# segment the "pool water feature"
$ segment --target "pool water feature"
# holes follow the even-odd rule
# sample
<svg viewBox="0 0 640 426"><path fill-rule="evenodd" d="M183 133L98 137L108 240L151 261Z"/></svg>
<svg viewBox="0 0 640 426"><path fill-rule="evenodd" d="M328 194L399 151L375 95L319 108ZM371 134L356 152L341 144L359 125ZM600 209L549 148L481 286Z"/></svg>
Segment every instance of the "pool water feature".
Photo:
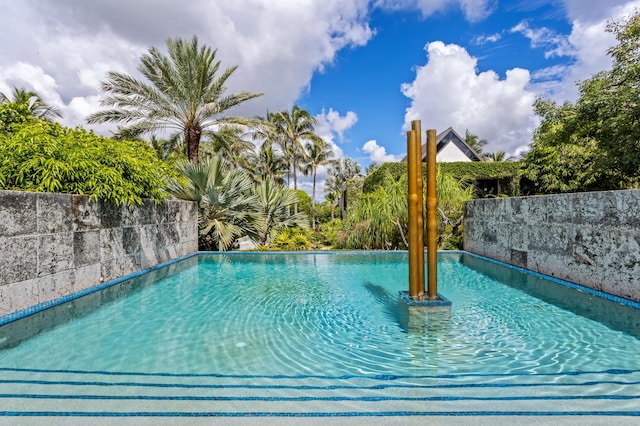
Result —
<svg viewBox="0 0 640 426"><path fill-rule="evenodd" d="M557 412L561 400L567 405L560 413L612 412L617 415L637 415L640 402L640 311L634 307L598 297L464 253L439 254L439 292L452 301L452 308L434 309L408 308L397 296L407 285L407 253L230 254L201 254L173 265L172 274L161 269L9 324L0 329L6 347L0 351L1 385L21 389L0 394L0 402L17 404L6 413L26 413L26 403L43 403L42 412L86 413L79 402L106 403L95 415L139 412L238 415L253 413L364 415L414 415L434 409L423 402L439 400L442 412L486 412L486 400L526 402L518 412ZM20 329L37 329L36 323L58 324L22 341L13 337ZM202 404L206 402L228 403L222 409ZM368 400L367 408L352 404ZM278 409L268 408L269 403L278 403ZM71 404L60 409L60 400Z"/></svg>

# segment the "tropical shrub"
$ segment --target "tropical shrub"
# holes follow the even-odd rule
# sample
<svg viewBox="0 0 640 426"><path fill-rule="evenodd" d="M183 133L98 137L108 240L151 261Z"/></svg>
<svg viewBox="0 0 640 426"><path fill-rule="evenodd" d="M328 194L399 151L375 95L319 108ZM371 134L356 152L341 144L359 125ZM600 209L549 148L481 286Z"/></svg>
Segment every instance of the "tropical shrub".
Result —
<svg viewBox="0 0 640 426"><path fill-rule="evenodd" d="M298 200L296 191L286 187L279 185L270 179L268 179L258 182L254 189L257 200L257 210L260 212L262 220L260 228L259 240L261 244L267 244L282 228L291 227L299 227L305 229L309 228L309 223L308 216L303 213L291 213Z"/></svg>
<svg viewBox="0 0 640 426"><path fill-rule="evenodd" d="M360 249L378 249L391 250L407 248L408 219L407 198L407 174L401 175L398 180L388 171L382 184L377 186L372 192L364 193L339 231L335 232L333 241L337 248ZM458 180L449 175L439 171L437 175L438 219L438 247L445 249L456 249L462 247L462 227L464 202L474 197L474 187Z"/></svg>
<svg viewBox="0 0 640 426"><path fill-rule="evenodd" d="M260 250L279 251L303 251L310 250L313 246L313 237L309 231L299 228L282 228L275 236L269 244L260 246Z"/></svg>
<svg viewBox="0 0 640 426"><path fill-rule="evenodd" d="M143 142L125 141L102 137L80 128L72 129L42 119L30 118L23 121L17 120L12 123L10 132L0 134L0 189L42 192L57 192L89 195L89 199L109 201L118 204L141 204L144 197L159 200L166 198L164 188L168 167L156 158L150 147ZM0 106L4 112L12 108L5 105Z"/></svg>
<svg viewBox="0 0 640 426"><path fill-rule="evenodd" d="M438 163L438 170L453 177L458 180L471 183L479 179L496 179L500 181L500 186L506 193L506 195L518 195L520 190L519 187L519 181L521 173L521 165L519 162L506 161L502 162L456 162ZM385 163L375 168L366 178L363 185L363 192L367 193L373 191L377 186L382 184L387 178L387 172L396 180L407 174L407 162L395 162L393 163ZM426 175L425 165L423 163L423 175Z"/></svg>
<svg viewBox="0 0 640 426"><path fill-rule="evenodd" d="M212 156L198 163L192 163L184 159L176 162L176 166L182 176L168 182L168 191L177 198L198 202L199 208L200 248L206 250L218 250L223 251L230 248L236 239L246 234L256 239L263 231L263 223L264 219L259 209L259 199L253 192L253 181L243 172L237 169L232 169L224 162L220 156Z"/></svg>

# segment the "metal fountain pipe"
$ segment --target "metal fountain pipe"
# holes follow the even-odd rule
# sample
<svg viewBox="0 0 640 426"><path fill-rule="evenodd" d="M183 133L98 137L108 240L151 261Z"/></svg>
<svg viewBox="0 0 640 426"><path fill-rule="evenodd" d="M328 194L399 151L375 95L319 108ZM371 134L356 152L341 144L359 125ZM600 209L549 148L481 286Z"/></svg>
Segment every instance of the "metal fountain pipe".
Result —
<svg viewBox="0 0 640 426"><path fill-rule="evenodd" d="M422 160L423 162L421 129L421 120L414 120L411 122L412 128L416 133L417 137L417 153L416 157L417 169L418 172L416 177L417 181L418 207L417 218L418 242L417 240L418 254L419 276L421 293L424 293L424 285L425 281L424 266L425 259L424 248L424 208L423 199L424 193Z"/></svg>
<svg viewBox="0 0 640 426"><path fill-rule="evenodd" d="M436 130L431 129L426 131L427 139L427 195L426 199L427 217L427 252L428 278L427 299L438 299L437 284L437 221L436 212L437 206L436 183Z"/></svg>
<svg viewBox="0 0 640 426"><path fill-rule="evenodd" d="M424 253L424 248L420 246L419 238L419 234L423 234L423 230L419 228L422 221L418 222L419 210L419 206L422 202L422 191L418 192L418 176L421 176L421 147L418 142L418 133L414 130L407 131L407 154L408 176L408 217L409 249L409 297L412 299L420 299L424 294L424 262L420 263L420 252Z"/></svg>

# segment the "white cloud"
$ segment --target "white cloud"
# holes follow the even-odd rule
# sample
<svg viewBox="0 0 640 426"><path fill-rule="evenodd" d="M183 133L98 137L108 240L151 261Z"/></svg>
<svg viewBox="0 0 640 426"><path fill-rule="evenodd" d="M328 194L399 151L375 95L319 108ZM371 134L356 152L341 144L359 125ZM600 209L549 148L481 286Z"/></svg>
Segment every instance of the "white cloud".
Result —
<svg viewBox="0 0 640 426"><path fill-rule="evenodd" d="M522 21L509 30L512 33L520 33L530 40L532 48L545 48L545 57L548 58L556 56L573 56L575 53L571 44L565 35L553 31L547 28L530 28L528 21Z"/></svg>
<svg viewBox="0 0 640 426"><path fill-rule="evenodd" d="M505 79L500 79L496 73L492 71L477 73L477 59L470 56L464 48L454 44L446 45L440 41L427 44L428 60L426 65L417 68L416 77L414 82L403 84L401 88L404 95L411 99L411 104L405 115L405 128L409 128L411 120L422 119L422 129L434 128L439 132L451 126L459 132L464 133L466 129L489 142L486 152L503 151L511 153L530 143L533 130L538 125L532 106L536 95L528 89L531 74L526 70L517 68L507 71Z"/></svg>
<svg viewBox="0 0 640 426"><path fill-rule="evenodd" d="M217 58L222 61L222 69L238 64L238 68L227 82L228 91L264 92L264 96L250 101L233 110L234 114L263 115L265 111L291 107L300 94L308 87L313 73L332 63L337 52L344 48L365 45L374 34L367 22L369 0L328 0L324 1L252 0L221 2L198 0L182 3L166 0L93 0L89 2L70 0L51 2L39 0L24 0L20 2L0 2L0 43L3 53L0 57L0 68L5 70L19 62L41 70L39 75L30 76L31 85L48 84L66 106L78 114L85 110L76 108L81 104L94 104L94 96L100 95L99 85L107 70L116 70L135 75L140 55L152 46L164 49L166 37L189 37L198 34L201 43L218 49ZM0 73L0 86L13 86L13 81ZM84 124L82 119L73 125Z"/></svg>
<svg viewBox="0 0 640 426"><path fill-rule="evenodd" d="M41 98L45 102L53 106L62 106L62 101L57 92L57 84L54 78L46 73L41 67L23 62L17 62L7 66L0 66L0 92L7 94L13 91L13 87L19 88L36 92Z"/></svg>
<svg viewBox="0 0 640 426"><path fill-rule="evenodd" d="M611 2L582 2L574 0L565 0L569 15L572 20L572 30L568 40L572 47L575 63L570 66L556 85L551 85L545 94L560 103L567 101L575 101L579 95L576 83L587 79L597 72L610 69L612 64L611 58L607 54L607 50L616 44L615 36L605 31L607 23L612 20L616 21L629 16L640 9L640 1L631 1L611 0Z"/></svg>
<svg viewBox="0 0 640 426"><path fill-rule="evenodd" d="M318 134L326 140L333 142L334 134L337 135L339 140L342 141L344 136L344 132L351 128L358 121L358 117L356 113L352 111L348 111L343 117L340 113L330 108L328 112L322 111L322 113L316 116L318 123L316 127Z"/></svg>
<svg viewBox="0 0 640 426"><path fill-rule="evenodd" d="M615 16L619 10L626 9L631 10L640 6L638 1L620 0L593 1L575 0L563 0L568 16L571 21L589 22L596 23Z"/></svg>
<svg viewBox="0 0 640 426"><path fill-rule="evenodd" d="M345 132L351 128L358 121L358 117L356 113L352 111L349 111L343 116L337 111L330 108L328 112L322 111L322 113L315 116L317 123L315 129L316 134L328 143L332 147L335 159L344 157L344 153L342 149L336 141L336 135L341 142Z"/></svg>
<svg viewBox="0 0 640 426"><path fill-rule="evenodd" d="M417 9L421 11L423 17L427 17L436 13L445 11L450 8L457 7L464 13L466 19L471 22L481 21L491 14L497 2L494 0L379 0L374 3L379 7L386 9L396 10Z"/></svg>
<svg viewBox="0 0 640 426"><path fill-rule="evenodd" d="M484 45L490 43L495 43L501 39L503 34L497 33L494 34L492 34L488 35L484 34L476 36L472 39L471 43L475 45Z"/></svg>
<svg viewBox="0 0 640 426"><path fill-rule="evenodd" d="M378 164L386 162L395 162L399 161L404 157L401 155L397 155L387 154L385 147L378 145L376 140L368 140L362 147L363 151L369 154L371 162L378 163Z"/></svg>

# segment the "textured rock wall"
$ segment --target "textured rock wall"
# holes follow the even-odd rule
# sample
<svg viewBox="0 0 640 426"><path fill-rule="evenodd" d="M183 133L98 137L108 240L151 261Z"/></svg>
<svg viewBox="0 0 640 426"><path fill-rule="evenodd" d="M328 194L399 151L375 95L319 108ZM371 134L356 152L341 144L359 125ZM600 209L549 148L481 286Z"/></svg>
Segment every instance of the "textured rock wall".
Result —
<svg viewBox="0 0 640 426"><path fill-rule="evenodd" d="M50 194L9 191L0 191L0 315L8 313L90 287L98 283L122 276L197 251L197 207L193 202L169 201L157 204L147 199L142 206L120 206L88 200L86 196L63 194Z"/></svg>
<svg viewBox="0 0 640 426"><path fill-rule="evenodd" d="M640 302L640 190L628 190L495 199L485 199L468 202L465 209L464 236L464 247L467 251L587 286L605 292Z"/></svg>

